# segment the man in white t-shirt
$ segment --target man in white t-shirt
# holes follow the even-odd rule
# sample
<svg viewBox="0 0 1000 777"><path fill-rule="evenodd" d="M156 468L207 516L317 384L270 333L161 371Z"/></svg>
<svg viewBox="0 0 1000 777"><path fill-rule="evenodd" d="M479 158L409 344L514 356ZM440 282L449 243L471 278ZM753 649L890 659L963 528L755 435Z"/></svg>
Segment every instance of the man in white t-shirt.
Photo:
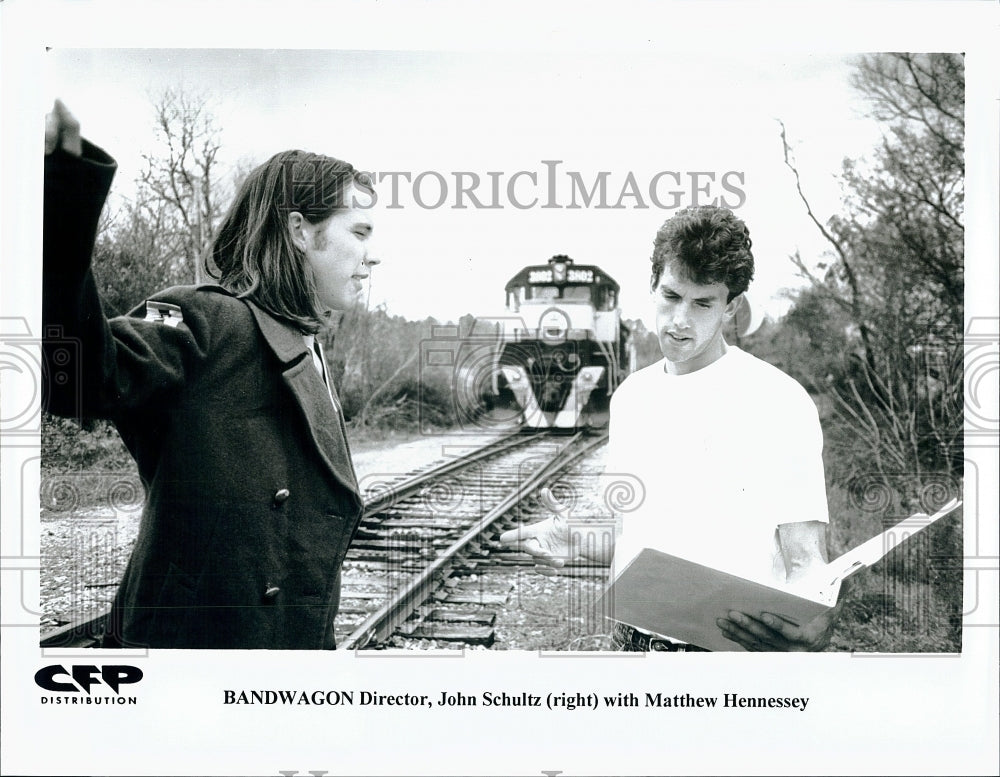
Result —
<svg viewBox="0 0 1000 777"><path fill-rule="evenodd" d="M550 501L555 516L539 523L503 533L500 540L557 567L579 555L612 562L619 572L644 548L653 548L767 584L794 580L825 561L828 517L822 457L822 435L816 408L806 391L789 375L724 341L723 328L737 314L754 271L749 230L727 209L708 206L681 210L661 227L653 244L651 289L654 297L657 333L664 359L628 377L612 398L607 472L637 477L646 492L643 504L625 518L621 536L596 548L593 535L573 528L566 512ZM800 628L767 614L730 611L716 623L726 637L749 650L821 650L828 642L838 607ZM690 649L661 635L651 635L617 623L614 636L621 650Z"/></svg>

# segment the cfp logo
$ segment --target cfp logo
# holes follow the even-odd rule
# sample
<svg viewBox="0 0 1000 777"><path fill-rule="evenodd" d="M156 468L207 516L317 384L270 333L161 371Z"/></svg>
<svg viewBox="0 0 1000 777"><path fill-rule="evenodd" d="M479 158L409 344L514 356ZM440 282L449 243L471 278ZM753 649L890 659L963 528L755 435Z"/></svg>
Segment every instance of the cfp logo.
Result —
<svg viewBox="0 0 1000 777"><path fill-rule="evenodd" d="M94 665L72 665L69 672L63 665L49 665L37 671L34 677L36 685L49 692L91 693L91 686L102 684L110 687L115 694L119 694L119 688L123 685L138 683L142 678L144 673L137 667L126 665L107 665L99 667Z"/></svg>

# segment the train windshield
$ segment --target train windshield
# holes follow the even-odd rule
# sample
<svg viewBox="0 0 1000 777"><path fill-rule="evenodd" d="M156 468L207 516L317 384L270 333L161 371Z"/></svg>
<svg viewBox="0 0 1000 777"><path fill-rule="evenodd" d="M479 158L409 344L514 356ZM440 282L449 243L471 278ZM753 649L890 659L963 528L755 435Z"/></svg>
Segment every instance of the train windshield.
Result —
<svg viewBox="0 0 1000 777"><path fill-rule="evenodd" d="M592 302L592 289L588 286L539 286L518 287L512 291L514 299L517 303L532 302L545 302L557 300L588 303Z"/></svg>
<svg viewBox="0 0 1000 777"><path fill-rule="evenodd" d="M563 288L563 300L580 301L591 302L591 287L585 286L567 286Z"/></svg>
<svg viewBox="0 0 1000 777"><path fill-rule="evenodd" d="M606 312L615 310L617 306L617 291L611 286L602 284L582 285L584 284L546 285L539 284L512 287L508 290L507 299L508 310L517 311L523 303L544 303L555 304L564 303L593 305L596 311Z"/></svg>

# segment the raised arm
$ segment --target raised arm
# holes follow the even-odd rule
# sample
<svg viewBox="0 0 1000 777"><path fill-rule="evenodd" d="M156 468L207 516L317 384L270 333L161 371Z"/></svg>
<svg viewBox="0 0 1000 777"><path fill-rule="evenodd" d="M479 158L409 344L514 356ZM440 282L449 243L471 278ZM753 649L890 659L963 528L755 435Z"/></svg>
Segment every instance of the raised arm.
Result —
<svg viewBox="0 0 1000 777"><path fill-rule="evenodd" d="M204 359L212 329L196 308L183 310L183 317L166 326L150 315L150 303L140 305L131 315L106 320L91 268L100 214L117 168L113 158L81 137L79 123L58 100L46 120L45 153L43 257L43 409L63 416L120 418L127 413L152 406L163 411L178 395L192 368ZM167 303L183 301L172 296Z"/></svg>
<svg viewBox="0 0 1000 777"><path fill-rule="evenodd" d="M43 407L53 413L72 416L89 415L88 408L102 381L103 371L99 365L109 345L105 321L90 268L99 217L116 170L116 163L105 153L81 138L79 121L57 100L45 123L45 152L42 313L45 378L43 382Z"/></svg>

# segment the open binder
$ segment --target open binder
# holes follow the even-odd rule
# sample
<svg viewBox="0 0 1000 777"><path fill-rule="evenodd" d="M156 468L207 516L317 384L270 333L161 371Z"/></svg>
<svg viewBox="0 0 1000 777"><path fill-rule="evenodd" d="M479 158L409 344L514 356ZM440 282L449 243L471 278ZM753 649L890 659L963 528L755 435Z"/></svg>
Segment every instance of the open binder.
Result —
<svg viewBox="0 0 1000 777"><path fill-rule="evenodd" d="M782 587L775 587L752 581L666 553L646 548L626 567L602 597L601 604L612 618L642 630L716 651L744 651L741 646L725 638L715 622L733 609L753 615L764 612L779 616L795 625L805 624L837 604L842 581L859 570L877 562L894 548L958 508L963 503L954 498L933 515L914 514L793 583Z"/></svg>

